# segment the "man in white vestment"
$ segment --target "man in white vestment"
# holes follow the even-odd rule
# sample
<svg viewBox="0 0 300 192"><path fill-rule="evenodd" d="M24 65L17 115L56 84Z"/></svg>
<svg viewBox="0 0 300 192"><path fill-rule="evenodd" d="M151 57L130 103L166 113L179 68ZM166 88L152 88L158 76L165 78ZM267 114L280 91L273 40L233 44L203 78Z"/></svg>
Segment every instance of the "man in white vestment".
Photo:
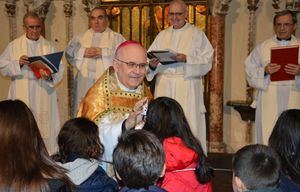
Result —
<svg viewBox="0 0 300 192"><path fill-rule="evenodd" d="M177 100L181 105L185 113L193 133L200 141L205 152L207 151L206 146L206 131L205 114L206 110L204 105L203 96L203 90L202 77L210 71L212 64L213 49L204 32L199 29L195 26L188 23L186 20L188 12L186 4L180 0L175 0L170 3L168 19L171 26L168 28L160 32L148 50L162 50L169 49L177 53L175 60L178 62L167 65L163 65L156 59L151 59L149 68L147 72L147 78L150 82L157 75L154 97L166 96Z"/></svg>
<svg viewBox="0 0 300 192"><path fill-rule="evenodd" d="M120 34L111 30L108 26L108 21L105 9L96 7L91 12L89 16L89 21L90 29L79 35L74 37L69 43L66 49L66 58L68 62L72 65L76 67L77 71L76 82L74 105L74 112L76 112L78 105L88 90L111 64L115 51L119 44L125 41L124 37Z"/></svg>
<svg viewBox="0 0 300 192"><path fill-rule="evenodd" d="M256 102L255 131L255 142L259 143L268 144L268 140L277 119L281 112L288 109L295 108L300 109L300 66L293 64L287 64L284 69L286 74L295 75L295 80L279 81L270 81L270 75L275 73L282 67L278 64L274 63L270 63L270 55L272 46L273 47L295 45L299 45L299 42L293 34L296 29L297 18L291 11L286 10L276 13L273 21L275 34L270 38L258 45L254 49L247 58L245 62L245 68L249 85L257 89Z"/></svg>
<svg viewBox="0 0 300 192"><path fill-rule="evenodd" d="M148 100L153 99L149 89L143 82L145 76L147 64L146 50L138 43L134 41L124 41L116 51L115 56L112 62L112 66L104 72L104 73L91 88L90 88L80 104L77 116L82 116L90 119L96 123L99 127L100 140L103 144L105 149L103 159L105 161L112 162L112 152L117 143L117 140L121 133L127 129L132 128L142 119L140 117L143 110L143 106ZM108 170L110 166L104 164L103 168L107 170L111 176L112 170Z"/></svg>
<svg viewBox="0 0 300 192"><path fill-rule="evenodd" d="M27 57L44 55L55 52L54 48L51 43L41 36L42 25L41 20L37 14L29 11L23 18L23 22L25 34L11 42L0 56L0 70L1 74L11 79L8 96L9 99L19 99L26 103L32 111L34 115L49 153L53 153L57 150L56 138L60 128L60 124L55 86L55 85L61 81L63 77L64 66L60 63L58 72L50 75L41 70L42 77L38 79L28 66L29 62Z"/></svg>

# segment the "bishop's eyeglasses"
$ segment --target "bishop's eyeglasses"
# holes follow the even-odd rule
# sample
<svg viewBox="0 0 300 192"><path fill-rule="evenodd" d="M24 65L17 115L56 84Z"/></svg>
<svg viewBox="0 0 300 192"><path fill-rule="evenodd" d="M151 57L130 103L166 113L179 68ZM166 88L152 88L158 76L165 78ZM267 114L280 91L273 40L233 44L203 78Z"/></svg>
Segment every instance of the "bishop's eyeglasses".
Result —
<svg viewBox="0 0 300 192"><path fill-rule="evenodd" d="M120 62L125 63L129 69L134 69L138 67L140 69L146 69L146 68L148 65L148 63L140 63L138 64L134 62L130 62L132 61L128 62L124 61L117 58L114 59Z"/></svg>

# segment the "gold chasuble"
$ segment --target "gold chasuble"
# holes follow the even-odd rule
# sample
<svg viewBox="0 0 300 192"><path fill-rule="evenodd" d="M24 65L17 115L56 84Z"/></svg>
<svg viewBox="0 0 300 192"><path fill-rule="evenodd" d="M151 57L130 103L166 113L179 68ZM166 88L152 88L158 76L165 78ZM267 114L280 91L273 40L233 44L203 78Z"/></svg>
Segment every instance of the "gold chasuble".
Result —
<svg viewBox="0 0 300 192"><path fill-rule="evenodd" d="M86 95L80 104L77 116L80 117L85 117L93 121L98 125L99 122L103 116L110 113L115 114L120 114L124 115L132 112L134 106L136 102L145 97L147 97L149 101L153 99L153 97L150 91L144 82L137 88L137 91L133 92L121 90L118 84L118 80L114 71L113 67L109 67L104 73L97 81L88 91Z"/></svg>

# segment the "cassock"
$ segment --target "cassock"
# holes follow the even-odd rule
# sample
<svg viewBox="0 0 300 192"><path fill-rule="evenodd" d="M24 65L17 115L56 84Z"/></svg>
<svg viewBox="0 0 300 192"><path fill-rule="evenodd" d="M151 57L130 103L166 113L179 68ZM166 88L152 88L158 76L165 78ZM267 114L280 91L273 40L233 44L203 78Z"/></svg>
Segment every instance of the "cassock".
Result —
<svg viewBox="0 0 300 192"><path fill-rule="evenodd" d="M8 96L8 99L19 99L26 103L33 113L37 122L43 139L50 154L54 153L57 149L56 138L60 128L60 124L55 86L57 84L62 80L63 76L64 67L62 63L60 64L58 73L52 74L52 80L37 79L31 70L27 65L19 66L19 59L22 55L35 56L47 54L55 52L54 48L49 41L48 41L41 36L37 41L33 41L26 38L26 34L10 42L9 44L0 57L0 72L5 76L11 79Z"/></svg>
<svg viewBox="0 0 300 192"><path fill-rule="evenodd" d="M247 76L247 80L250 86L256 88L256 94L255 98L256 102L255 129L255 142L258 143L268 144L268 140L271 133L279 115L285 110L295 108L300 110L300 80L299 76L295 76L295 80L283 81L270 81L270 75L265 74L264 68L270 62L270 58L271 48L281 46L295 45L299 45L298 40L293 35L290 41L278 41L275 35L272 38L268 39L257 46L255 48L250 54L247 58L245 62L245 68Z"/></svg>
<svg viewBox="0 0 300 192"><path fill-rule="evenodd" d="M90 29L83 33L73 38L69 43L66 49L66 59L71 65L75 66L78 72L77 73L75 82L76 84L75 89L74 110L77 111L77 107L81 100L85 95L87 91L96 81L110 65L114 56L115 51L119 44L125 41L125 38L120 34L111 30L110 28L106 28L104 32L101 33L97 33ZM102 49L102 57L96 58L88 58L84 57L85 48L89 48L92 47L98 47Z"/></svg>
<svg viewBox="0 0 300 192"><path fill-rule="evenodd" d="M202 77L210 71L212 64L213 49L203 31L188 23L186 23L182 28L174 30L172 26L160 32L148 50L159 50L170 49L178 53L182 53L186 55L186 62L179 62L168 65L159 64L153 72L150 68L147 72L147 78L150 82L156 74L157 77L155 87L155 92L154 97L166 96L174 99L178 101L182 107L184 111L190 126L193 133L200 141L205 152L207 151L206 146L206 131L205 114L206 110L204 105L203 96L203 88Z"/></svg>
<svg viewBox="0 0 300 192"><path fill-rule="evenodd" d="M122 132L122 124L123 122L133 110L134 105L142 98L147 97L149 101L152 99L151 93L147 86L143 83L134 90L129 89L120 83L114 70L112 66L104 72L104 73L97 81L88 91L86 95L80 104L77 116L81 117L85 117L93 121L97 124L99 128L100 140L104 147L104 155L102 159L105 161L112 162L112 154L115 147L117 143L118 139ZM106 164L102 167L110 173L111 173L111 170L107 170L108 168Z"/></svg>

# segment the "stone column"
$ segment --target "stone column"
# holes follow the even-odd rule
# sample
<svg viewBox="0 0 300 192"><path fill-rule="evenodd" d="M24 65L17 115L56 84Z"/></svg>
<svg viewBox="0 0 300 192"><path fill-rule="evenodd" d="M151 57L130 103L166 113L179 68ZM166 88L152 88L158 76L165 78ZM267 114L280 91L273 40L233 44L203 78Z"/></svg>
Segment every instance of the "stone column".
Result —
<svg viewBox="0 0 300 192"><path fill-rule="evenodd" d="M249 17L248 36L248 55L250 54L253 49L255 45L255 38L256 32L255 34L256 24L255 11L258 9L257 5L259 1L260 0L247 0L248 5L247 7L249 11ZM246 129L246 141L247 143L251 143L252 141L252 122L251 120L247 120ZM254 88L249 86L247 82L246 97L246 101L250 106L253 101Z"/></svg>
<svg viewBox="0 0 300 192"><path fill-rule="evenodd" d="M75 99L74 97L75 93L74 92L75 88L74 83L74 68L72 65L68 64L67 67L67 84L68 94L67 92L68 100L67 98L68 106L68 117L71 118L75 117L74 108ZM64 11L66 23L66 46L71 39L72 39L73 35L72 12L73 14L73 0L65 0L64 3Z"/></svg>
<svg viewBox="0 0 300 192"><path fill-rule="evenodd" d="M11 41L16 38L17 34L16 23L16 19L15 15L16 11L16 0L7 0L5 4L7 14L9 18L10 37L10 41Z"/></svg>
<svg viewBox="0 0 300 192"><path fill-rule="evenodd" d="M224 77L224 64L225 28L225 17L229 8L229 4L232 0L220 0L214 4L213 10L213 14L210 19L210 37L211 43L214 49L214 56L213 60L212 69L209 75L209 99L209 152L225 152L225 145L223 141L223 99Z"/></svg>
<svg viewBox="0 0 300 192"><path fill-rule="evenodd" d="M249 18L248 35L248 55L250 54L253 49L255 45L255 33L256 25L255 12L257 9L258 8L257 5L259 1L260 0L247 0L248 5L247 7L249 11ZM250 103L253 101L253 88L251 87L247 84L247 96L246 100L249 104Z"/></svg>

